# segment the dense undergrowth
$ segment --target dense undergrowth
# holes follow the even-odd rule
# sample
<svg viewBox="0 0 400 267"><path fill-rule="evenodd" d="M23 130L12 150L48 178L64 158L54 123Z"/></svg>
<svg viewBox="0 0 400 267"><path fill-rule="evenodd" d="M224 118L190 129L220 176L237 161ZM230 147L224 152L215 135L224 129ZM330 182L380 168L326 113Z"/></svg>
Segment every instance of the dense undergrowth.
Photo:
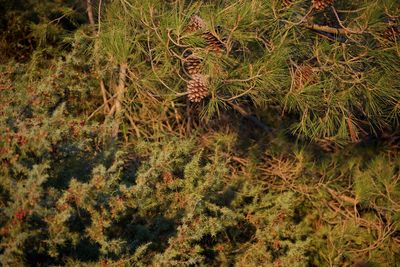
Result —
<svg viewBox="0 0 400 267"><path fill-rule="evenodd" d="M157 1L153 0L77 1L0 1L0 53L0 262L2 266L380 266L400 266L400 169L399 146L400 70L399 5L397 1L335 1L333 6L321 11L311 10L312 1L230 1ZM192 103L187 99L186 86L191 77L185 70L184 62L188 52L201 58L203 74L209 78L209 95L199 103ZM211 50L199 31L189 32L187 27L193 14L206 21L207 30L222 43L220 51Z"/></svg>

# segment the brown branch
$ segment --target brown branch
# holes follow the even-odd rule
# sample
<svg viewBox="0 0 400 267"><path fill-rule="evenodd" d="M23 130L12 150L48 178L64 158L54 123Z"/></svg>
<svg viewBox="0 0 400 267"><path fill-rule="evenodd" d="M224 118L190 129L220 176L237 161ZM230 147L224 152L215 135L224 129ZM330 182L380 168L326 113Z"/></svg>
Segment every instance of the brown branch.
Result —
<svg viewBox="0 0 400 267"><path fill-rule="evenodd" d="M106 102L101 105L86 118L86 122L90 120L100 109L104 107L105 104L107 104L116 98L116 95L114 95L108 99L107 98L107 102ZM114 111L110 110L109 113L110 111L110 113Z"/></svg>
<svg viewBox="0 0 400 267"><path fill-rule="evenodd" d="M92 27L93 33L96 34L95 26L95 22L93 12L91 1L92 0L86 0L87 7L87 11L89 22Z"/></svg>
<svg viewBox="0 0 400 267"><path fill-rule="evenodd" d="M116 113L117 114L119 114L121 112L122 108L122 104L125 87L126 76L128 64L126 62L121 64L120 63L120 68L119 75L118 84L116 88L115 89L115 94L117 95L115 103Z"/></svg>
<svg viewBox="0 0 400 267"><path fill-rule="evenodd" d="M345 31L347 30L332 27L321 25L309 23L305 24L304 23L304 27L308 28L308 29L320 31L328 33L337 34L341 34L343 35L349 32Z"/></svg>
<svg viewBox="0 0 400 267"><path fill-rule="evenodd" d="M350 114L348 118L347 117L347 122L348 126L351 139L353 143L357 143L359 140L358 135L355 129L354 130L353 122Z"/></svg>
<svg viewBox="0 0 400 267"><path fill-rule="evenodd" d="M96 38L94 46L95 63L95 67L96 75L98 75L99 76L100 70L99 58L96 55L99 49L99 44L97 39L99 35L100 27L100 6L102 1L99 2L98 23L98 30L96 30L95 26L95 22L94 18L92 5L91 0L86 0L87 7L87 11L89 22L92 28L93 34ZM98 77L99 81L101 94L102 94L104 110L105 114L109 113L110 111L109 102L107 98L107 91L103 80L101 77Z"/></svg>
<svg viewBox="0 0 400 267"><path fill-rule="evenodd" d="M335 8L333 6L331 7L336 18L339 24L343 29L346 33L355 34L360 34L365 33L363 32L367 29L368 25L365 26L365 28L357 31L350 29L346 27L345 27L340 19L338 14Z"/></svg>
<svg viewBox="0 0 400 267"><path fill-rule="evenodd" d="M99 0L98 9L98 33L100 33L101 21L101 10L102 0Z"/></svg>
<svg viewBox="0 0 400 267"><path fill-rule="evenodd" d="M326 186L327 191L336 199L339 199L347 203L349 203L353 205L354 206L355 206L360 202L357 199L341 194L335 191L334 190L327 187ZM339 200L338 202L340 203Z"/></svg>
<svg viewBox="0 0 400 267"><path fill-rule="evenodd" d="M110 109L110 108L108 104L110 102L107 99L107 92L105 87L104 82L102 78L99 78L100 87L101 91L104 104L105 112L106 114Z"/></svg>
<svg viewBox="0 0 400 267"><path fill-rule="evenodd" d="M116 97L114 104L111 110L114 113L115 110L116 123L113 132L113 137L117 137L119 132L120 122L120 115L122 111L122 104L124 97L125 90L125 86L127 74L128 65L127 62L125 62L120 64L118 83L114 90Z"/></svg>
<svg viewBox="0 0 400 267"><path fill-rule="evenodd" d="M236 104L231 101L227 101L227 102L232 108L238 112L244 117L251 121L255 124L261 128L266 132L271 132L272 130L272 129L261 121L256 117L253 115L249 113L242 107Z"/></svg>
<svg viewBox="0 0 400 267"><path fill-rule="evenodd" d="M358 34L362 34L364 33L366 28L361 30L356 31L345 27L340 20L337 13L335 9L333 8L336 17L341 28L336 28L328 26L320 25L309 22L302 24L307 28L313 30L320 31L328 33L341 35Z"/></svg>

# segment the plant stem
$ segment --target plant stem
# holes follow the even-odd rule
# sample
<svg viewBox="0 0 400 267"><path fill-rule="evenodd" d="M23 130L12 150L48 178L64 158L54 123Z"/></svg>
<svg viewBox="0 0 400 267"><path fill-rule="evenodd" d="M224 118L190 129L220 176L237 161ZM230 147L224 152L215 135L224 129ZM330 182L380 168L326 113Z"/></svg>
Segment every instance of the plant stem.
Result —
<svg viewBox="0 0 400 267"><path fill-rule="evenodd" d="M98 76L100 87L100 89L102 96L104 104L104 112L105 114L109 113L110 109L107 98L107 93L103 79L100 76L99 59L97 55L97 53L99 49L99 45L98 40L100 28L100 10L101 0L99 4L98 21L98 30L96 30L95 26L95 22L93 12L91 1L92 0L86 0L87 7L87 11L89 22L92 27L93 34L95 37L94 51L95 59L95 69L96 73L99 77Z"/></svg>

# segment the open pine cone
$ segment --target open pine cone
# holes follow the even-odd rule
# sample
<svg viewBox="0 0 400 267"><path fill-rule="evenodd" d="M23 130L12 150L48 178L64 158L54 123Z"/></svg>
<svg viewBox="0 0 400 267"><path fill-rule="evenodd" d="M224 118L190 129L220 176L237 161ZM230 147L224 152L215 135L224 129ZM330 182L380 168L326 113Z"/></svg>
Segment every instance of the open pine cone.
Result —
<svg viewBox="0 0 400 267"><path fill-rule="evenodd" d="M382 34L384 38L392 42L394 42L399 39L400 39L400 28L395 26L389 26Z"/></svg>
<svg viewBox="0 0 400 267"><path fill-rule="evenodd" d="M194 32L200 30L200 29L204 29L206 28L206 24L202 18L197 15L193 15L190 20L187 26L186 31L190 32Z"/></svg>
<svg viewBox="0 0 400 267"><path fill-rule="evenodd" d="M212 33L208 31L203 33L203 37L205 40L208 46L207 48L211 51L216 52L221 52L225 47L225 45Z"/></svg>
<svg viewBox="0 0 400 267"><path fill-rule="evenodd" d="M201 58L197 57L197 56L192 54L185 58L184 65L184 67L187 73L190 75L200 74L202 70L202 62Z"/></svg>
<svg viewBox="0 0 400 267"><path fill-rule="evenodd" d="M293 84L295 89L298 90L302 88L306 85L308 84L317 82L317 77L316 72L312 67L312 66L305 64L304 64L297 67L292 78L293 80Z"/></svg>
<svg viewBox="0 0 400 267"><path fill-rule="evenodd" d="M313 8L319 11L323 10L327 7L333 4L334 0L312 0Z"/></svg>
<svg viewBox="0 0 400 267"><path fill-rule="evenodd" d="M204 75L200 74L196 74L192 76L192 79L188 82L187 87L188 97L191 102L193 102L197 103L204 99L208 94L209 93L208 88L208 77Z"/></svg>
<svg viewBox="0 0 400 267"><path fill-rule="evenodd" d="M281 6L284 8L286 8L290 7L293 3L294 0L282 0Z"/></svg>

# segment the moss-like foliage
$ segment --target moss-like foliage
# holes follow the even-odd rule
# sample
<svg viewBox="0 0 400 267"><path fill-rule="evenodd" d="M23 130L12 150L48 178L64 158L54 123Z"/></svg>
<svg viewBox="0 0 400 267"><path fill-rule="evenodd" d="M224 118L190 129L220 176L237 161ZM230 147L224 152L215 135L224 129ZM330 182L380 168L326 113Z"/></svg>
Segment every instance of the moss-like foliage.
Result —
<svg viewBox="0 0 400 267"><path fill-rule="evenodd" d="M400 59L399 3L395 0L375 1L334 1L333 5L321 10L312 9L312 1L276 1L262 0L240 1L160 1L156 0L74 1L0 1L0 227L0 266L395 266L400 265L400 159L399 155ZM186 86L193 76L184 68L188 56L196 56L200 63L199 72L206 80L208 95L198 103L191 103ZM204 23L196 30L188 30L194 16Z"/></svg>

